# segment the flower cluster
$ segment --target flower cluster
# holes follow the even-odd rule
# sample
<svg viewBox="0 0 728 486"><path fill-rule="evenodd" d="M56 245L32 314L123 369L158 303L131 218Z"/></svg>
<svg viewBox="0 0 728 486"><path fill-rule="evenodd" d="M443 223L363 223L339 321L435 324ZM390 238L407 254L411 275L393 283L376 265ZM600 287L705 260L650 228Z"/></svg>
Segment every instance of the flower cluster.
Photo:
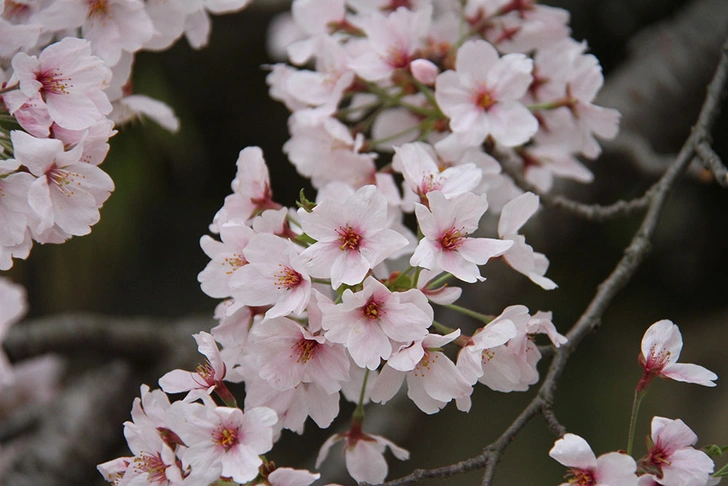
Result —
<svg viewBox="0 0 728 486"><path fill-rule="evenodd" d="M6 0L0 6L0 175L0 270L8 270L13 264L13 258L27 259L33 243L61 243L73 236L88 234L100 218L99 209L115 188L111 178L99 168L109 149L108 140L116 133L114 126L142 115L149 116L169 130L177 131L178 122L171 109L159 101L132 92L131 77L134 55L139 50L163 50L184 35L195 48L207 43L210 27L209 13L233 12L245 6L249 0L211 1L203 0L172 2L152 0L56 0L41 2Z"/></svg>
<svg viewBox="0 0 728 486"><path fill-rule="evenodd" d="M714 477L714 463L706 453L693 447L699 437L681 420L654 416L651 423L651 433L647 440L648 452L637 462L631 455L633 433L631 429L627 452L611 452L596 458L586 440L574 434L567 433L555 443L549 454L553 458L570 469L567 474L568 482L561 485L596 486L710 486L720 483L720 476ZM676 363L682 348L682 339L678 326L667 320L662 320L653 324L646 332L642 341L639 363L644 368L644 373L636 388L636 398L633 413L633 428L640 402L653 378L658 377L707 386L715 386L716 375L702 366Z"/></svg>
<svg viewBox="0 0 728 486"><path fill-rule="evenodd" d="M188 392L180 405L172 404L152 429L156 448L129 443L133 453L159 457L159 468L147 471L147 484L153 484L153 470L171 484L196 478L239 482L264 481L269 464L250 455L237 464L251 466L245 473L226 463L227 450L209 444L236 436L232 424L223 435L215 428L236 403L225 382L246 384L242 416L274 412L265 424L275 441L284 428L301 434L308 416L321 428L328 428L338 415L341 396L357 404L349 429L333 435L321 448L317 468L335 443L343 443L348 472L358 482L381 483L389 470L383 455L388 447L399 460L409 454L384 437L364 431L364 403L390 401L406 381L407 395L421 411L432 415L454 400L458 409L469 412L473 387L479 382L498 392L524 391L539 380L537 334L545 334L556 347L567 341L555 329L550 311L532 313L523 305L512 305L493 317L466 310L481 326L466 335L458 323L437 322L436 307L459 311L460 290L451 280L473 283L485 280L480 267L498 257L545 290L557 287L546 275L549 260L526 243L520 229L539 209L539 196L521 192L501 170L501 163L519 163L526 179L547 191L555 175L588 182L592 175L576 158L596 158L600 149L595 137L612 138L617 132L619 113L592 104L603 78L597 60L569 36L567 12L530 2L483 1L451 2L367 2L336 0L295 0L290 23L277 23L273 44L294 38L286 47L291 63L312 69L273 64L268 79L271 96L290 108L290 138L282 148L294 166L318 190L313 202L301 195L297 210L275 203L262 150L253 146L240 151L231 191L209 228L217 237L203 236L200 244L211 261L198 277L204 293L223 300L214 313L220 325L195 337L207 361L194 372L175 370L159 380L164 393ZM122 458L103 468L108 479L131 476L136 459ZM479 234L480 220L488 210L500 215L497 236ZM252 452L259 455L272 446L268 441ZM406 215L416 222L416 228L405 224Z"/></svg>

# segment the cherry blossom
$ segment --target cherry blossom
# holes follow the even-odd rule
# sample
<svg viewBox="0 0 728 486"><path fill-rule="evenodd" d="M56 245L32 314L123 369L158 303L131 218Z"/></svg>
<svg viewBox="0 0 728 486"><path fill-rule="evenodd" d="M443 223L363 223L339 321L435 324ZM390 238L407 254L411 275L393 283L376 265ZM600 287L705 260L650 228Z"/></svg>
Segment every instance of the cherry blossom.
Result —
<svg viewBox="0 0 728 486"><path fill-rule="evenodd" d="M26 102L31 101L40 116L46 112L48 117L42 124L52 121L67 129L78 130L87 128L111 112L112 107L103 91L111 80L111 72L98 57L91 55L91 43L86 40L68 37L62 40L45 48L38 57L20 52L14 56L12 62L14 73L9 82L11 86L17 82L20 89L3 94L3 100L7 105L11 114L26 110Z"/></svg>
<svg viewBox="0 0 728 486"><path fill-rule="evenodd" d="M156 430L143 429L130 422L125 422L124 434L130 449L134 455L117 485L122 486L150 485L159 486L181 486L183 482L183 475L177 463L177 458L172 448L167 444Z"/></svg>
<svg viewBox="0 0 728 486"><path fill-rule="evenodd" d="M256 369L260 377L267 381L271 386L282 391L294 388L301 383L315 383L329 395L341 389L341 382L348 380L349 361L342 346L328 341L321 335L313 335L306 329L290 319L276 318L254 327L250 352L257 364Z"/></svg>
<svg viewBox="0 0 728 486"><path fill-rule="evenodd" d="M289 127L292 137L284 144L283 149L300 174L311 179L314 188L320 188L333 181L342 181L356 188L373 182L375 169L374 160L377 155L369 153L361 153L364 139L363 135L352 136L348 129L344 124L333 118L326 117L321 120L307 120L298 113L290 118Z"/></svg>
<svg viewBox="0 0 728 486"><path fill-rule="evenodd" d="M245 483L257 477L259 466L263 463L259 456L267 452L272 448L273 426L277 421L277 415L272 409L265 407L257 407L249 409L244 413L238 408L208 406L198 403L174 402L171 407L168 416L170 426L187 446L182 455L182 463L184 467L190 467L198 480L197 484L208 484L215 481L221 476L230 478L239 483Z"/></svg>
<svg viewBox="0 0 728 486"><path fill-rule="evenodd" d="M233 296L242 304L250 306L273 305L265 314L267 319L293 314L300 315L304 310L310 298L311 282L303 261L299 254L296 246L290 241L271 234L255 234L243 250L245 260L249 262L235 271L229 281Z"/></svg>
<svg viewBox="0 0 728 486"><path fill-rule="evenodd" d="M653 324L645 333L642 340L639 361L644 370L643 375L637 386L638 391L645 390L652 380L657 377L706 386L715 386L716 374L699 365L677 363L683 346L682 337L677 325L668 320L662 320Z"/></svg>
<svg viewBox="0 0 728 486"><path fill-rule="evenodd" d="M407 343L411 341L421 341L427 333L427 328L432 324L433 312L424 294L414 288L406 292L391 292L382 284L371 276L364 281L363 289L355 293L348 289L342 294L342 303L337 305L320 303L323 314L323 326L326 338L336 343L344 344L358 366L376 370L380 363L380 358L387 360L392 352L392 342Z"/></svg>
<svg viewBox="0 0 728 486"><path fill-rule="evenodd" d="M331 279L332 288L338 288L341 284L354 285L360 283L371 269L395 252L408 244L407 239L395 231L385 227L387 220L387 199L375 186L369 185L359 189L342 204L329 199L321 201L310 213L301 207L298 213L302 229L317 242L301 252L301 257L307 259L311 276Z"/></svg>
<svg viewBox="0 0 728 486"><path fill-rule="evenodd" d="M209 333L201 332L193 336L198 344L198 351L207 358L204 364L199 365L195 373L182 370L174 370L167 373L159 379L159 386L167 393L189 392L185 400L191 401L216 391L226 399L231 395L222 381L226 374L226 368L214 339Z"/></svg>
<svg viewBox="0 0 728 486"><path fill-rule="evenodd" d="M206 254L211 260L200 273L197 278L201 285L203 292L212 297L224 298L232 296L233 292L231 280L235 273L248 264L243 251L255 233L250 227L241 222L227 222L218 226L221 242L205 234L200 240L200 245Z"/></svg>
<svg viewBox="0 0 728 486"><path fill-rule="evenodd" d="M420 47L422 39L428 31L432 14L431 8L424 8L414 11L401 7L387 16L375 11L361 19L359 25L366 35L366 40L360 41L368 47L360 47L360 54L352 59L350 63L351 68L361 77L369 81L383 81L390 77L395 69L402 68L407 69L414 58L415 51Z"/></svg>
<svg viewBox="0 0 728 486"><path fill-rule="evenodd" d="M637 486L638 479L635 473L637 466L633 458L624 453L612 452L596 457L588 443L578 435L568 433L556 442L548 454L560 463L570 468L567 475L568 481L560 486Z"/></svg>
<svg viewBox="0 0 728 486"><path fill-rule="evenodd" d="M517 233L526 222L539 208L539 198L535 194L527 192L509 202L503 207L498 226L498 233L501 239L514 241L514 245L503 254L503 258L512 268L525 275L535 283L548 291L558 286L551 280L544 276L549 264L548 260L544 254L535 252L531 246L526 244L524 236Z"/></svg>
<svg viewBox="0 0 728 486"><path fill-rule="evenodd" d="M430 414L436 413L455 397L458 402L458 408L463 411L468 411L470 407L470 395L473 389L453 363L441 350L444 345L455 340L461 333L457 330L445 336L429 334L422 340L402 347L392 354L387 363L377 377L371 398L374 402L385 403L395 395L406 378L409 398L424 412Z"/></svg>
<svg viewBox="0 0 728 486"><path fill-rule="evenodd" d="M519 100L526 92L532 80L532 60L521 54L508 54L500 59L495 48L484 40L473 40L465 42L458 50L455 71L449 70L437 76L435 95L439 107L450 119L450 128L467 144L480 144L489 134L498 143L508 147L520 145L528 141L538 130L538 121Z"/></svg>
<svg viewBox="0 0 728 486"><path fill-rule="evenodd" d="M212 232L218 233L220 224L231 221L243 223L247 221L258 213L266 209L279 209L280 205L273 201L269 172L263 156L262 150L258 147L247 147L240 151L236 164L237 168L237 173L231 184L233 193L227 196L223 206L213 218L213 223L210 228Z"/></svg>
<svg viewBox="0 0 728 486"><path fill-rule="evenodd" d="M419 197L422 203L426 205L426 197L428 193L434 190L440 191L447 199L470 191L478 185L482 176L481 171L472 163L465 164L452 167L441 168L436 161L434 151L431 146L419 142L405 144L395 149L396 154L393 160L393 167L402 173L408 188Z"/></svg>
<svg viewBox="0 0 728 486"><path fill-rule="evenodd" d="M282 427L302 435L305 422L309 415L319 428L328 428L339 413L339 406L340 396L338 392L328 393L314 383L302 383L295 387L284 391L274 388L265 380L261 378L255 372L249 372L246 381L245 409L262 406L271 408L277 413L279 419L275 427L278 432Z"/></svg>
<svg viewBox="0 0 728 486"><path fill-rule="evenodd" d="M24 241L26 234L28 214L32 211L26 199L34 177L27 173L15 171L21 166L18 160L9 160L0 160L0 227L4 228L0 235L0 247L11 247L20 244Z"/></svg>
<svg viewBox="0 0 728 486"><path fill-rule="evenodd" d="M331 447L338 442L345 440L344 451L346 466L349 473L357 482L364 482L372 484L382 483L386 477L388 471L388 467L383 455L387 447L399 460L408 460L409 452L383 437L378 435L363 433L358 427L353 427L349 432L332 435L322 446L316 461L316 468L319 468L327 456Z"/></svg>
<svg viewBox="0 0 728 486"><path fill-rule="evenodd" d="M656 471L654 477L656 483L665 486L706 486L711 483L711 475L714 469L714 463L705 453L692 447L697 441L698 437L682 420L678 419L673 420L657 416L652 418L651 429L651 436L652 444L642 465L650 472Z"/></svg>
<svg viewBox="0 0 728 486"><path fill-rule="evenodd" d="M54 139L38 139L20 131L12 131L11 136L17 161L28 168L31 174L38 178L30 185L28 196L30 206L37 217L31 228L37 241L46 242L54 238L43 238L44 231L58 229L63 240L70 235L84 235L90 232L90 227L100 219L99 209L114 189L114 184L110 177L97 166L80 161L83 149L83 145L78 145L69 151L65 151L62 141Z"/></svg>
<svg viewBox="0 0 728 486"><path fill-rule="evenodd" d="M415 204L415 213L425 238L421 239L410 260L410 265L424 267L434 272L445 271L466 282L473 282L486 279L480 275L478 266L486 263L490 258L501 255L513 245L513 241L504 241L486 238L475 238L467 236L476 230L481 217L488 207L486 195L477 196L472 193L461 194L448 200L440 191L432 191L427 194L430 209L420 204Z"/></svg>
<svg viewBox="0 0 728 486"><path fill-rule="evenodd" d="M46 27L56 30L70 29L80 27L84 38L89 40L93 53L101 58L109 66L115 65L121 57L123 51L135 52L142 48L146 42L150 40L154 32L154 27L145 9L144 3L140 0L57 0L43 12L42 21Z"/></svg>
<svg viewBox="0 0 728 486"><path fill-rule="evenodd" d="M270 486L308 486L316 480L320 478L320 474L316 473L310 473L309 471L289 468L285 467L279 467L270 473L266 478Z"/></svg>

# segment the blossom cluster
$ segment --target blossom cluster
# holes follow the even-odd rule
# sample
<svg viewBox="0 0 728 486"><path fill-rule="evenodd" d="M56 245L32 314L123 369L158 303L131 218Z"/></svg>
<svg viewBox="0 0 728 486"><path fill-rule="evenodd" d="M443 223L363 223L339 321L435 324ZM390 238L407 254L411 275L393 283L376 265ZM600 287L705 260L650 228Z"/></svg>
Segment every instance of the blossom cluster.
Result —
<svg viewBox="0 0 728 486"><path fill-rule="evenodd" d="M461 411L468 411L476 382L501 392L523 391L538 381L537 364L541 356L533 336L544 333L556 347L567 340L557 332L549 312L532 313L523 305L511 305L495 317L469 312L482 326L466 336L459 324L437 322L435 307L455 308L462 291L451 280L473 283L485 280L480 267L499 257L547 291L557 285L545 275L549 260L527 244L520 230L539 208L538 195L520 191L501 171L501 162L519 163L527 179L546 191L554 175L587 181L592 175L575 157L593 158L600 152L595 136L606 138L616 135L619 114L591 103L603 81L599 65L584 45L568 37L568 15L562 10L524 2L414 2L406 7L356 1L294 1L291 22L273 36L298 39L286 47L293 64L315 66L315 70L274 64L268 77L271 95L293 111L289 120L290 140L282 147L290 160L318 191L313 202L301 196L298 209L283 207L274 200L262 151L255 146L241 150L231 191L209 228L217 237L203 236L200 244L211 261L198 277L204 293L224 300L214 312L220 325L195 337L207 363L194 372L176 370L159 379L166 393L188 392L184 404L171 406L195 415L212 414L237 404L224 382L245 383L244 415L260 409L276 412L269 426L275 439L284 428L302 434L307 417L326 429L338 415L341 396L357 404L349 430L335 434L320 448L318 467L336 442L343 442L348 471L355 480L378 483L386 478L385 448L402 460L409 454L386 438L364 431L364 403L387 403L406 384L407 396L424 413L436 413L453 400ZM178 421L156 422L155 429L174 431L174 442L164 433L158 443L174 449L165 464L175 466L175 472L164 476L172 485L204 473L243 482L263 480L268 467L263 459L240 461L257 466L244 473L227 469L220 449L211 472L196 471L212 461L192 453L217 432L191 416L185 426L197 425L197 435L177 432ZM478 235L481 219L488 209L500 214L496 237ZM123 484L143 450L129 444L137 459L118 459L114 472ZM406 214L413 214L417 229L405 225Z"/></svg>
<svg viewBox="0 0 728 486"><path fill-rule="evenodd" d="M561 485L594 486L711 486L720 483L720 476L713 476L715 466L712 459L704 452L693 447L699 438L682 420L654 416L651 422L651 433L647 440L648 452L639 461L635 461L631 455L622 451L608 453L596 458L587 441L575 434L567 433L555 443L549 454L553 458L570 469L567 474L568 482ZM715 385L716 375L702 366L677 362L683 345L679 327L668 320L661 320L651 325L643 337L638 360L644 372L636 388L636 407L632 410L635 421L639 403L651 381L656 377L711 387ZM632 452L630 442L627 452Z"/></svg>
<svg viewBox="0 0 728 486"><path fill-rule="evenodd" d="M161 0L56 0L40 2L4 0L0 5L0 222L0 271L12 267L14 258L26 259L34 243L61 243L73 236L88 234L100 218L99 209L114 189L113 180L99 167L109 150L108 140L116 133L115 126L143 115L150 117L169 130L176 131L179 123L171 109L159 101L132 92L131 78L134 56L139 50L164 50L184 35L193 47L203 47L211 31L209 14L231 12L244 7L250 0L196 0L173 2Z"/></svg>

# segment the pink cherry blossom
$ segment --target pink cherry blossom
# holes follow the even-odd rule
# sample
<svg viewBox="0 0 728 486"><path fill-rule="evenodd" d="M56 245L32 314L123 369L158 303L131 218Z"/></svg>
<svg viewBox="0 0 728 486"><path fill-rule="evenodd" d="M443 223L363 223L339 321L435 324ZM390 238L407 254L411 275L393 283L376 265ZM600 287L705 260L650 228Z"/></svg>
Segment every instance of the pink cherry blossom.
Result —
<svg viewBox="0 0 728 486"><path fill-rule="evenodd" d="M421 46L422 40L429 30L432 13L432 8L425 7L415 11L402 7L386 16L376 10L360 20L359 25L366 35L366 40L359 41L365 43L367 47L360 47L360 54L354 57L350 63L351 68L361 77L369 81L383 81L390 77L395 69L402 68L407 69L414 58L415 51Z"/></svg>
<svg viewBox="0 0 728 486"><path fill-rule="evenodd" d="M505 344L489 348L483 351L481 363L482 371L479 381L494 390L503 392L524 391L531 385L537 382L540 377L536 366L542 355L531 337L536 334L543 333L548 335L553 345L557 347L566 342L566 338L557 332L551 320L551 313L539 312L531 316L524 305L507 307L496 320L509 320L516 326L516 334Z"/></svg>
<svg viewBox="0 0 728 486"><path fill-rule="evenodd" d="M556 442L548 454L560 463L570 468L567 474L568 481L560 486L637 486L638 479L635 473L637 466L633 458L624 453L612 452L596 457L588 443L578 435L568 433Z"/></svg>
<svg viewBox="0 0 728 486"><path fill-rule="evenodd" d="M433 312L424 295L418 289L412 289L406 292L391 292L381 283L371 276L364 281L363 289L355 293L348 289L343 293L341 304L321 304L323 315L323 326L326 338L336 343L344 344L357 365L374 370L378 368L381 359L388 359L392 352L392 342L405 343L412 341L421 341L427 333L427 328L432 324Z"/></svg>
<svg viewBox="0 0 728 486"><path fill-rule="evenodd" d="M3 94L3 99L7 105L11 114L23 109L24 104L31 99L41 112L47 112L50 120L67 129L81 130L89 127L111 112L112 107L103 91L109 84L111 77L111 72L98 57L91 55L91 43L86 40L70 37L66 37L61 41L46 47L38 57L28 55L22 52L17 54L12 61L14 72L10 85L17 81L20 89Z"/></svg>
<svg viewBox="0 0 728 486"><path fill-rule="evenodd" d="M650 382L657 377L706 386L715 386L716 374L699 365L677 363L683 346L682 337L677 325L668 320L662 320L653 324L646 332L642 340L639 361L644 370L643 375L637 386L638 391L646 389Z"/></svg>
<svg viewBox="0 0 728 486"><path fill-rule="evenodd" d="M229 281L233 296L242 304L250 306L273 305L265 314L267 319L293 314L300 315L304 310L310 298L311 286L310 278L297 248L291 241L271 234L255 234L248 243L243 251L247 264L236 270Z"/></svg>
<svg viewBox="0 0 728 486"><path fill-rule="evenodd" d="M395 231L387 228L387 199L375 186L369 185L359 189L342 204L330 199L323 200L310 213L301 208L298 213L302 229L317 242L301 252L301 257L308 260L309 272L313 277L330 278L333 288L338 288L341 284L354 285L363 281L369 271L395 252L408 244L407 239Z"/></svg>
<svg viewBox="0 0 728 486"><path fill-rule="evenodd" d="M376 155L371 153L360 153L365 138L359 133L355 138L343 123L333 118L327 117L316 121L307 120L298 113L290 117L289 126L291 137L284 145L283 149L300 174L311 179L312 185L316 188L320 188L333 181L342 181L356 188L372 183L376 169L374 162Z"/></svg>
<svg viewBox="0 0 728 486"><path fill-rule="evenodd" d="M434 151L431 146L420 142L416 142L403 145L395 149L396 154L393 160L393 168L403 173L407 187L420 198L420 202L426 205L426 197L429 192L436 190L440 192L449 199L455 196L471 191L480 183L482 172L472 163L443 168L438 164Z"/></svg>
<svg viewBox="0 0 728 486"><path fill-rule="evenodd" d="M408 460L409 452L383 437L378 435L363 433L359 427L353 426L349 432L332 435L322 446L316 461L316 469L320 466L326 458L331 447L337 442L345 441L344 452L347 469L352 478L359 482L364 482L372 484L378 484L383 482L388 472L388 467L383 455L387 447L399 460Z"/></svg>
<svg viewBox="0 0 728 486"><path fill-rule="evenodd" d="M519 100L526 92L532 80L532 60L521 54L508 54L500 59L495 48L484 40L472 40L464 43L458 50L456 65L456 71L448 70L437 77L435 94L437 102L442 111L450 118L450 129L468 144L481 144L490 134L496 142L508 147L520 145L528 141L538 130L538 121Z"/></svg>
<svg viewBox="0 0 728 486"><path fill-rule="evenodd" d="M155 430L142 428L131 422L126 422L124 428L124 434L130 449L134 455L117 486L135 486L139 485L168 486L181 486L183 482L183 476L178 464L176 455L170 445L165 443L161 435Z"/></svg>
<svg viewBox="0 0 728 486"><path fill-rule="evenodd" d="M498 233L501 239L513 241L514 245L503 254L504 260L517 271L525 275L535 283L547 290L552 290L558 286L544 275L550 263L544 254L535 252L532 247L525 242L525 237L517 233L526 222L539 208L539 197L532 193L527 192L509 202L503 207L498 226Z"/></svg>
<svg viewBox="0 0 728 486"><path fill-rule="evenodd" d="M409 398L424 412L428 414L436 413L454 398L458 400L458 408L463 411L469 411L472 387L452 362L441 350L444 345L456 339L461 334L459 330L444 336L429 333L423 340L402 347L393 354L377 377L372 393L371 400L382 404L393 398L406 377Z"/></svg>
<svg viewBox="0 0 728 486"><path fill-rule="evenodd" d="M65 151L62 141L54 139L39 139L20 131L12 131L11 136L17 161L24 165L37 178L29 187L28 200L37 220L31 228L37 241L43 241L42 233L48 230L58 229L63 236L61 241L71 235L84 235L90 232L90 227L100 219L99 210L115 187L109 176L95 165L80 161L83 149L83 145L76 145L71 151Z"/></svg>
<svg viewBox="0 0 728 486"><path fill-rule="evenodd" d="M328 428L339 413L340 392L328 393L314 383L302 383L295 387L284 391L274 388L265 380L257 376L256 372L249 372L246 381L245 409L262 406L271 408L278 414L279 420L275 428L276 432L284 428L300 434L304 433L304 426L309 415L319 428Z"/></svg>
<svg viewBox="0 0 728 486"><path fill-rule="evenodd" d="M8 160L0 160L0 226L3 230L0 234L0 247L11 247L24 242L28 221L28 214L32 212L28 203L27 196L31 185L35 178L26 172L15 172L21 166L17 160L10 159Z"/></svg>
<svg viewBox="0 0 728 486"><path fill-rule="evenodd" d="M212 297L223 298L232 296L233 292L231 280L235 273L248 264L243 252L244 249L255 234L251 228L241 221L223 223L217 228L222 241L218 241L207 235L203 236L200 240L200 245L206 254L211 260L203 270L199 273L197 278L201 285L203 292Z"/></svg>
<svg viewBox="0 0 728 486"><path fill-rule="evenodd" d="M227 196L223 206L213 218L213 223L210 228L212 232L218 232L221 224L231 221L242 223L247 221L258 213L266 209L279 209L281 206L273 201L268 168L263 157L263 151L258 147L247 147L240 151L236 164L237 168L237 173L231 184L233 193Z"/></svg>
<svg viewBox="0 0 728 486"><path fill-rule="evenodd" d="M142 48L146 42L150 40L154 31L154 27L145 9L144 3L138 0L58 0L43 12L42 21L45 26L55 30L70 29L80 27L84 38L89 40L93 53L101 58L109 66L114 66L120 59L123 51L135 52Z"/></svg>
<svg viewBox="0 0 728 486"><path fill-rule="evenodd" d="M294 388L301 383L315 383L328 394L339 392L342 382L348 380L349 361L343 346L327 341L322 335L314 335L296 322L281 316L262 323L254 328L250 354L257 364L256 369L260 377L267 381L273 387L282 391Z"/></svg>
<svg viewBox="0 0 728 486"><path fill-rule="evenodd" d="M273 426L278 420L275 411L266 407L257 407L243 411L238 408L219 407L209 406L197 403L176 402L171 405L168 420L171 428L182 440L187 447L182 455L182 463L184 467L190 467L197 480L196 484L208 484L215 481L221 476L230 478L239 483L246 483L257 477L259 468L262 463L259 455L268 452L272 448Z"/></svg>
<svg viewBox="0 0 728 486"><path fill-rule="evenodd" d="M714 463L705 453L692 447L697 442L698 436L680 419L673 420L656 416L651 422L651 436L652 444L642 465L652 473L656 469L655 480L658 484L665 486L707 486L710 482L712 473L714 469Z"/></svg>
<svg viewBox="0 0 728 486"><path fill-rule="evenodd" d="M169 372L159 379L159 386L167 393L174 393L189 392L185 400L189 401L197 399L204 395L208 395L215 391L224 395L226 399L230 393L222 381L226 374L226 367L216 343L211 334L203 332L193 335L198 345L198 351L206 357L205 363L198 366L195 373L177 369Z"/></svg>
<svg viewBox="0 0 728 486"><path fill-rule="evenodd" d="M284 467L277 468L267 476L267 480L270 486L308 486L316 480L320 478L320 474L316 473L312 473L306 470L295 469Z"/></svg>
<svg viewBox="0 0 728 486"><path fill-rule="evenodd" d="M478 266L486 263L490 258L501 255L512 246L514 242L483 238L474 238L467 236L478 228L479 220L488 207L486 195L477 196L472 193L463 193L448 200L440 191L432 191L427 194L430 209L420 204L415 205L415 211L423 236L410 260L410 265L423 267L436 272L445 271L466 282L473 282L486 279L480 275Z"/></svg>

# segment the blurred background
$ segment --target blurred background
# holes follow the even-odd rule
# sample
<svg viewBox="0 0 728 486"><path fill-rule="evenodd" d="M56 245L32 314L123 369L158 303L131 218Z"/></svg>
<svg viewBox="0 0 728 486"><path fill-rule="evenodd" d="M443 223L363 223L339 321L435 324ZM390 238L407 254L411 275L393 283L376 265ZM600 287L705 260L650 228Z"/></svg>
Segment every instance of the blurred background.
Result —
<svg viewBox="0 0 728 486"><path fill-rule="evenodd" d="M148 121L124 128L111 140L111 151L103 167L115 181L116 189L101 211L102 217L89 236L75 238L62 245L35 246L28 261L18 261L8 276L27 287L31 306L28 320L68 312L94 313L107 316L156 318L173 334L176 324L192 316L209 325L216 301L203 294L195 278L208 262L198 243L231 187L238 151L249 145L261 146L269 165L275 199L292 206L301 187L309 187L286 160L280 148L287 139L287 109L267 96L264 64L274 62L266 53L265 39L269 21L287 6L284 2L260 2L237 14L215 18L208 48L196 52L183 41L164 53L140 53L135 67L134 90L163 100L176 110L183 128L173 136ZM619 293L596 334L586 339L573 357L556 395L556 413L568 430L586 438L597 454L625 447L633 389L642 372L637 363L641 336L651 323L667 317L680 326L686 345L681 361L701 364L723 377L728 375L728 277L728 191L699 176L684 178L670 198L652 252L628 287ZM564 334L583 311L599 284L615 265L640 222L639 216L596 225L558 211L546 209L524 231L530 244L552 261L548 274L560 287L547 293L496 261L485 268L486 283L470 289L467 297L482 313L497 314L507 305L524 304L532 311L551 310L558 329ZM665 100L664 130L638 124L630 129L645 130L654 149L663 154L677 153L696 117L728 26L728 5L723 0L695 2L680 0L567 0L543 2L570 10L574 38L585 39L602 64L608 82L637 50L645 54L645 38L634 35L650 26L662 26L700 4L718 20L706 27L718 42L701 47L693 61L699 73L681 86L683 95ZM458 412L452 404L435 416L427 416L406 400L373 414L371 433L385 433L413 455L403 464L390 457L390 479L421 468L442 466L477 455L482 447L496 438L532 397L532 393L499 394L478 386L469 415ZM637 437L647 435L652 415L683 419L700 436L700 444L728 444L728 394L721 379L717 390L669 382L656 382L643 406ZM495 485L556 485L566 470L546 455L554 440L541 419L535 418L508 449L496 474ZM615 150L590 165L597 178L588 188L565 184L560 188L578 200L607 203L640 195L657 177L656 171L638 166ZM347 422L343 404L341 420L323 432L310 422L303 438L287 432L269 456L282 465L312 468L318 445ZM98 463L124 454L122 427L142 381L154 385L159 372L137 360L128 393L119 399L122 418L104 426L114 431L113 440L96 453ZM65 381L70 383L91 369L111 361L104 349L75 354ZM728 119L724 113L714 133L716 151L728 160ZM71 474L56 484L104 484L90 462L83 477ZM480 485L480 470L463 476L421 484ZM192 337L180 341L187 344L192 367L197 359ZM351 485L351 479L331 476L325 479ZM662 50L673 49L666 34ZM110 319L110 325L124 325L124 319Z"/></svg>

